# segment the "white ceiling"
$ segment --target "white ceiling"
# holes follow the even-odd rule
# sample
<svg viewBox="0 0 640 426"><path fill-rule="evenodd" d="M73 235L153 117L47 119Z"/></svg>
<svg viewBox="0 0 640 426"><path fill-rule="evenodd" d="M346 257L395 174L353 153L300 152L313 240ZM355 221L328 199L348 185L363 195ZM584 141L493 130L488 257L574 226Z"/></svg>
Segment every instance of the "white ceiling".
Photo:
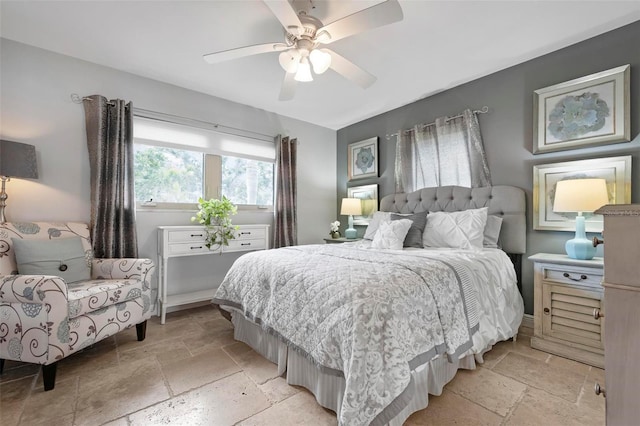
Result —
<svg viewBox="0 0 640 426"><path fill-rule="evenodd" d="M283 28L261 0L192 1L2 1L0 5L0 33L2 37L295 118L333 129L338 129L433 94L630 23L640 19L640 1L448 1L400 0L405 20L334 42L331 48L376 76L378 81L368 89L364 90L330 70L310 83L299 83L294 100L285 102L277 101L284 72L279 65L277 53L263 54L214 65L204 63L202 54L249 45L283 40ZM325 24L380 2L375 0L316 0L312 14Z"/></svg>

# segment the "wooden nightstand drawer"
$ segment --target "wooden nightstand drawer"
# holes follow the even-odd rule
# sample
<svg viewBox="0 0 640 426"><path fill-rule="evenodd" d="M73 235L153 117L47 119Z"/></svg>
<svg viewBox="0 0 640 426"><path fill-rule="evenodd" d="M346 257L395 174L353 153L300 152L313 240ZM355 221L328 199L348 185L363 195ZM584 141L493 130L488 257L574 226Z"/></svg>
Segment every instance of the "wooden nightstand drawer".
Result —
<svg viewBox="0 0 640 426"><path fill-rule="evenodd" d="M603 275L602 270L597 270L589 268L578 268L556 267L544 266L542 276L545 281L552 281L572 285L581 284L579 285L597 286L601 285Z"/></svg>

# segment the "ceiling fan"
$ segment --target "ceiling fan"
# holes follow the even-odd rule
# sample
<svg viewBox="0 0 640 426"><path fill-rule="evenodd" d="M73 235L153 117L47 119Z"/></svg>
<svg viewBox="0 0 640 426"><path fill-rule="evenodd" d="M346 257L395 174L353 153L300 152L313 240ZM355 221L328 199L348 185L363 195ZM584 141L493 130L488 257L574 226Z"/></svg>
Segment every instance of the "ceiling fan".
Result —
<svg viewBox="0 0 640 426"><path fill-rule="evenodd" d="M319 20L308 13L313 7L313 0L292 0L292 4L286 0L263 0L285 29L285 43L276 42L247 46L203 55L205 61L212 64L257 54L273 52L280 52L279 63L286 72L278 100L289 100L293 98L297 82L306 82L314 80L310 69L316 74L321 74L330 68L363 88L368 88L377 78L332 50L322 46L367 30L399 21L403 19L402 10L397 0L388 0L325 25Z"/></svg>

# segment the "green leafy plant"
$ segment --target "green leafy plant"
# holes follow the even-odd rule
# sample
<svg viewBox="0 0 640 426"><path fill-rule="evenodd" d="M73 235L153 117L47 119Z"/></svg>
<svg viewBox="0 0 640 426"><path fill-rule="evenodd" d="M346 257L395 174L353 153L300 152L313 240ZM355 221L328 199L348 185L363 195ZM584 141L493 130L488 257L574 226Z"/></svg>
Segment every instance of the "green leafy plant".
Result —
<svg viewBox="0 0 640 426"><path fill-rule="evenodd" d="M230 216L237 213L237 207L227 198L223 195L222 199L214 199L206 200L199 197L198 204L199 210L196 214L196 216L191 218L191 222L197 222L205 227L206 233L205 245L211 250L219 250L222 254L222 246L229 246L229 240L234 239L236 235L235 232L239 227L232 225Z"/></svg>

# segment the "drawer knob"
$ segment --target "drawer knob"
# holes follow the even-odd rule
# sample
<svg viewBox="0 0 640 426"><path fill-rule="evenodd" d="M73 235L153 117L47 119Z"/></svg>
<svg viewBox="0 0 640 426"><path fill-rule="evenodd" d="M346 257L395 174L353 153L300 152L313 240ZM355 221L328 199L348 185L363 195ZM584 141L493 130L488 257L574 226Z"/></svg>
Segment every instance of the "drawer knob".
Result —
<svg viewBox="0 0 640 426"><path fill-rule="evenodd" d="M191 237L202 237L205 235L201 234L190 234Z"/></svg>
<svg viewBox="0 0 640 426"><path fill-rule="evenodd" d="M249 246L252 244L250 243L241 243L241 246Z"/></svg>
<svg viewBox="0 0 640 426"><path fill-rule="evenodd" d="M597 237L593 237L593 246L596 247L600 244L604 244L604 240Z"/></svg>
<svg viewBox="0 0 640 426"><path fill-rule="evenodd" d="M240 235L251 235L251 232L246 231L244 232L240 232Z"/></svg>
<svg viewBox="0 0 640 426"><path fill-rule="evenodd" d="M594 391L596 395L601 395L604 397L606 397L606 393L605 389L600 386L599 383L596 382L594 386Z"/></svg>
<svg viewBox="0 0 640 426"><path fill-rule="evenodd" d="M193 250L197 249L201 249L204 247L200 246L192 246L189 248Z"/></svg>
<svg viewBox="0 0 640 426"><path fill-rule="evenodd" d="M594 319L599 319L604 317L604 316L601 312L599 308L594 308L593 315Z"/></svg>
<svg viewBox="0 0 640 426"><path fill-rule="evenodd" d="M543 309L543 310L546 315L549 315L550 311L550 309L546 307Z"/></svg>
<svg viewBox="0 0 640 426"><path fill-rule="evenodd" d="M570 275L569 273L565 272L563 275L564 277L577 282L588 279L588 276L583 274L578 278L576 278Z"/></svg>

